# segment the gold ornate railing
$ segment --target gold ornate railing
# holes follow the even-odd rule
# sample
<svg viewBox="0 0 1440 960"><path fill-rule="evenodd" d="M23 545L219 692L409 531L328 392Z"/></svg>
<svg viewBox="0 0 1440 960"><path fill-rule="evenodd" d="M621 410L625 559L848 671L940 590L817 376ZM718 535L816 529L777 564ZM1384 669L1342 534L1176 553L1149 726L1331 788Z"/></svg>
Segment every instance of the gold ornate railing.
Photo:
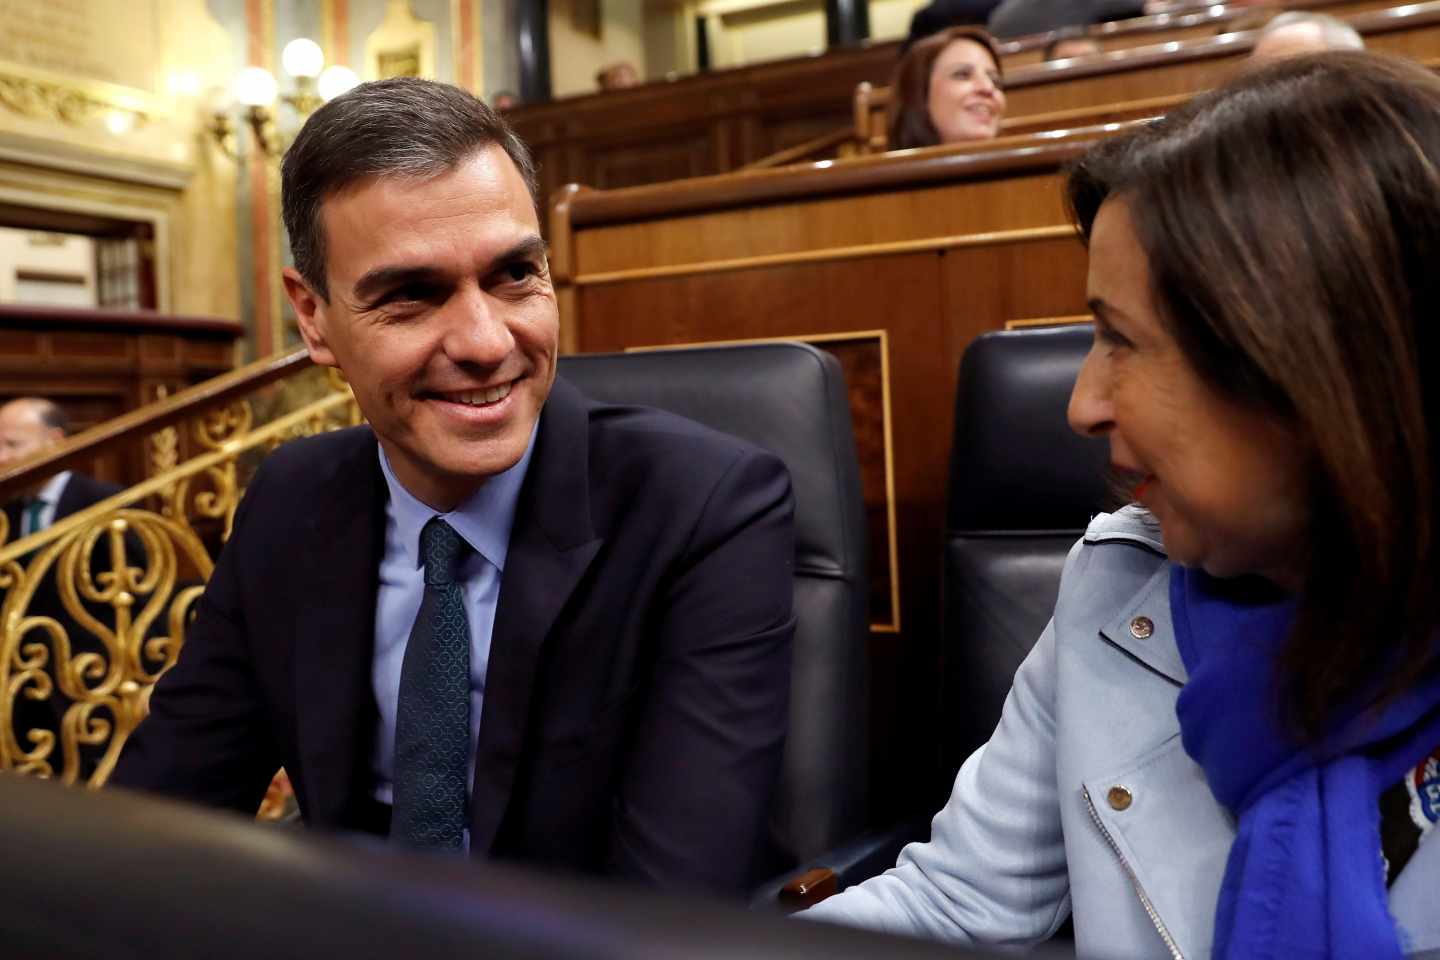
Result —
<svg viewBox="0 0 1440 960"><path fill-rule="evenodd" d="M0 501L86 456L124 444L145 443L151 477L31 536L11 541L6 517L0 512L0 769L99 787L110 776L126 737L146 714L151 687L176 658L184 639L185 625L212 570L214 554L229 535L236 508L257 462L285 440L360 423L360 413L346 384L332 372L314 369L300 353L263 361L150 406L70 439L50 456L0 472Z"/></svg>

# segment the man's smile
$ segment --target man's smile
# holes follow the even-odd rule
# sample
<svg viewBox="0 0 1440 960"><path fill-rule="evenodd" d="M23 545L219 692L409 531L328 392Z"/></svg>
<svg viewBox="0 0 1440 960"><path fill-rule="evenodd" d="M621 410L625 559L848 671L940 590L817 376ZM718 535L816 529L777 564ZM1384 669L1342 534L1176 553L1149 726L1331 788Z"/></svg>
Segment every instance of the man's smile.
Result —
<svg viewBox="0 0 1440 960"><path fill-rule="evenodd" d="M513 386L516 381L512 380L504 383L488 387L480 387L463 390L426 392L421 394L422 399L440 400L449 403L477 406L492 405L505 399L510 393Z"/></svg>

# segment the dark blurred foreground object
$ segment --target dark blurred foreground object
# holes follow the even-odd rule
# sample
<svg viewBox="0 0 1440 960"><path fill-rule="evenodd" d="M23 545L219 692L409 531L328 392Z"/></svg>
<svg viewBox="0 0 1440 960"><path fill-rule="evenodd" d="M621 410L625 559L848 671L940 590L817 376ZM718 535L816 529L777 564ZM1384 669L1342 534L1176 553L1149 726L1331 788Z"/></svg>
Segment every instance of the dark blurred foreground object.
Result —
<svg viewBox="0 0 1440 960"><path fill-rule="evenodd" d="M0 776L0 844L5 860L5 896L0 897L0 940L6 960L45 960L203 957L212 960L330 956L538 958L556 957L947 958L981 956L914 941L753 915L734 909L463 861L403 854L373 842L355 846L305 833L258 826L243 820L116 790L95 794L29 778Z"/></svg>
<svg viewBox="0 0 1440 960"><path fill-rule="evenodd" d="M985 25L992 12L999 4L999 0L935 0L917 11L912 16L908 35L898 52L901 58L915 42L953 26L970 25Z"/></svg>
<svg viewBox="0 0 1440 960"><path fill-rule="evenodd" d="M1068 26L1086 25L1141 16L1144 12L1143 0L1004 0L989 17L989 31L998 38L1009 38L1046 32Z"/></svg>

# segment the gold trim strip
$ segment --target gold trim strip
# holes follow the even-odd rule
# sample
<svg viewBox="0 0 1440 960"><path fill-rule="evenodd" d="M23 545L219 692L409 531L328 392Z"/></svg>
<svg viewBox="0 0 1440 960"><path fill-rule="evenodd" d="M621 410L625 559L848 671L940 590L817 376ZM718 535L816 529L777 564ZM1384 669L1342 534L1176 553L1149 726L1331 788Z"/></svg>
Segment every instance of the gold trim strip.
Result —
<svg viewBox="0 0 1440 960"><path fill-rule="evenodd" d="M638 353L677 349L691 349L797 341L809 344L875 339L879 341L881 353L882 423L883 428L889 567L892 618L888 623L872 623L867 625L872 633L897 634L901 632L900 577L898 557L898 535L894 470L894 456L888 339L888 331L880 328L860 331L682 343L631 347L625 348L624 353Z"/></svg>
<svg viewBox="0 0 1440 960"><path fill-rule="evenodd" d="M801 334L762 338L704 341L689 341L679 343L635 346L624 348L623 353L638 353L680 349L751 345L767 343L800 341L809 344L874 338L884 340L887 336L887 331L883 329L869 329L860 331L833 333Z"/></svg>
<svg viewBox="0 0 1440 960"><path fill-rule="evenodd" d="M630 281L707 274L777 266L817 263L922 252L933 252L1075 237L1073 226L1053 226L841 247L826 249L657 267L577 275L570 284L574 286L591 286Z"/></svg>
<svg viewBox="0 0 1440 960"><path fill-rule="evenodd" d="M1003 328L1007 331L1026 328L1075 325L1091 323L1094 317L1088 315L1080 315L1044 318L1037 318L1015 319L1006 321Z"/></svg>
<svg viewBox="0 0 1440 960"><path fill-rule="evenodd" d="M283 437L295 427L353 402L351 394L347 391L333 394L290 413L224 444L217 450L191 459L170 471L151 478L56 522L44 530L0 547L0 565L16 560L112 511L124 508L151 495L161 493L177 481L200 473L227 460L232 460L241 452L261 445L274 438Z"/></svg>
<svg viewBox="0 0 1440 960"><path fill-rule="evenodd" d="M896 492L894 470L894 457L890 379L890 359L888 345L888 332L881 330L880 335L882 374L882 420L884 431L885 472L887 493L887 521L889 533L888 551L891 570L891 603L892 615L890 624L873 625L871 630L897 634L901 632L900 573L898 557L898 529L896 513Z"/></svg>

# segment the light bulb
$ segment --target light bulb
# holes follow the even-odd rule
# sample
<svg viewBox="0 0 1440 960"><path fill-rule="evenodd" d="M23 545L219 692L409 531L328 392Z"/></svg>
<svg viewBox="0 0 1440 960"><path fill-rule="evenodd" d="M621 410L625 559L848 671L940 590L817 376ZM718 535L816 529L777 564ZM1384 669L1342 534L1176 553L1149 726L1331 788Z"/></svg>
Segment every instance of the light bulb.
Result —
<svg viewBox="0 0 1440 960"><path fill-rule="evenodd" d="M269 107L274 104L277 94L277 83L273 76L262 67L252 66L244 69L237 75L234 86L235 97L240 104L249 107Z"/></svg>
<svg viewBox="0 0 1440 960"><path fill-rule="evenodd" d="M214 114L227 113L237 104L234 90L217 84L211 86L206 90L203 101L207 112Z"/></svg>
<svg viewBox="0 0 1440 960"><path fill-rule="evenodd" d="M324 101L328 101L358 85L360 81L355 72L348 67L341 65L332 65L324 70L319 77L317 85L318 93Z"/></svg>
<svg viewBox="0 0 1440 960"><path fill-rule="evenodd" d="M135 115L126 111L118 110L109 110L104 117L104 123L108 131L115 136L123 136L127 134L135 127Z"/></svg>
<svg viewBox="0 0 1440 960"><path fill-rule="evenodd" d="M168 77L168 87L171 93L177 96L195 97L200 91L200 77L195 72L189 71L172 72Z"/></svg>
<svg viewBox="0 0 1440 960"><path fill-rule="evenodd" d="M314 78L320 74L324 64L324 56L320 45L307 38L298 38L289 42L283 49L281 58L283 68L289 75L299 78Z"/></svg>

